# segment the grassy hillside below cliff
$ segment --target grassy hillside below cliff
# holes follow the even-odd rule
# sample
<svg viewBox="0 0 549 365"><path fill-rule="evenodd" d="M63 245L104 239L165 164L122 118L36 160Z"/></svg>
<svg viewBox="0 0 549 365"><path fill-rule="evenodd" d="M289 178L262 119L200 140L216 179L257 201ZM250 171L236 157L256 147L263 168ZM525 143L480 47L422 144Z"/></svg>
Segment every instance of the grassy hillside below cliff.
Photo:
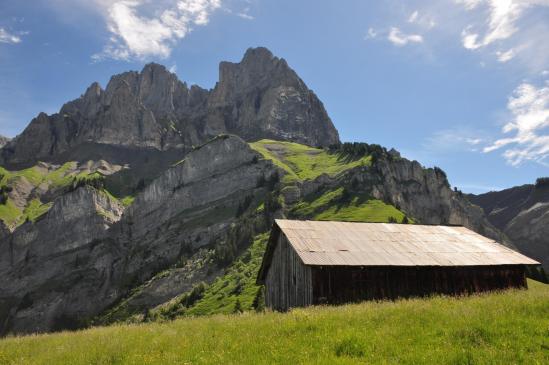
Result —
<svg viewBox="0 0 549 365"><path fill-rule="evenodd" d="M78 185L87 184L102 186L105 176L92 167L92 162L80 165L73 161L58 165L41 163L26 169L15 171L10 171L0 166L0 219L7 227L14 229L28 220L33 222L46 213L53 204L52 199ZM125 197L121 202L125 205L131 204L132 197ZM51 201L42 201L42 196L46 196ZM9 194L16 190L17 194ZM108 193L105 189L101 189Z"/></svg>
<svg viewBox="0 0 549 365"><path fill-rule="evenodd" d="M459 298L437 297L422 299L376 302L330 307L315 307L294 310L288 313L252 313L181 319L165 323L151 323L136 325L118 325L81 331L3 339L0 343L0 364L253 364L263 363L374 364L547 364L549 360L549 286L531 281L529 290L517 290Z"/></svg>
<svg viewBox="0 0 549 365"><path fill-rule="evenodd" d="M283 182L288 183L295 181L313 179L324 173L334 176L354 167L371 165L371 156L363 156L359 158L352 158L336 153L330 153L326 150L312 147L292 142L278 141L265 139L249 144L253 149L262 154L264 158L272 160L274 164L286 172Z"/></svg>

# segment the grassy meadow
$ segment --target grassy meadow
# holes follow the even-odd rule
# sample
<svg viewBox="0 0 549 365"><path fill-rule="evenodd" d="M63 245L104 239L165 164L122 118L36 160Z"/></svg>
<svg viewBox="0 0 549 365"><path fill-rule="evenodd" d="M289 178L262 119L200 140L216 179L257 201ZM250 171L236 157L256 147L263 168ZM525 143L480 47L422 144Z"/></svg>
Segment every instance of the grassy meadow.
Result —
<svg viewBox="0 0 549 365"><path fill-rule="evenodd" d="M371 156L366 156L358 159L350 160L337 154L331 154L323 149L311 147L293 142L279 141L265 139L249 144L253 149L262 154L264 158L272 160L274 164L286 172L283 182L288 183L301 180L311 180L325 173L329 175L334 176L354 167L371 165Z"/></svg>
<svg viewBox="0 0 549 365"><path fill-rule="evenodd" d="M259 313L247 312L243 314L185 318L169 322L123 325L44 335L8 338L0 340L0 364L230 364L297 364L301 363L334 364L549 364L549 286L531 281L529 290L516 290L458 298L445 297L364 303L330 307L315 307L294 310L288 313Z"/></svg>

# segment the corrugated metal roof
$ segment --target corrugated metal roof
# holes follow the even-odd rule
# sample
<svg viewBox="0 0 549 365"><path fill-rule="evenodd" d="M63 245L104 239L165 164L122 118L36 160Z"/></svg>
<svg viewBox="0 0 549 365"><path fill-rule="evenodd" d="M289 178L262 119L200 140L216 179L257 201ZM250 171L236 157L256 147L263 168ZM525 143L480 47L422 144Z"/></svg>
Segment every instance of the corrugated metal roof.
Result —
<svg viewBox="0 0 549 365"><path fill-rule="evenodd" d="M391 224L381 223L362 223L319 221L275 220L277 225L306 265L323 266L473 266L496 265L538 265L539 263L492 240L463 227Z"/></svg>

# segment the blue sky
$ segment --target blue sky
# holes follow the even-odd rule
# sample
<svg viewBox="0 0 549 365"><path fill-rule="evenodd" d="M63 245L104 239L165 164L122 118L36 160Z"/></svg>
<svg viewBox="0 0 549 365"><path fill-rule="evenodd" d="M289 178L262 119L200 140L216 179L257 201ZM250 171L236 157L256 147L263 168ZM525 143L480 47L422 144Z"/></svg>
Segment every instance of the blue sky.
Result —
<svg viewBox="0 0 549 365"><path fill-rule="evenodd" d="M218 64L220 60L239 61L248 46L266 46L277 56L285 58L324 103L343 140L377 143L400 150L405 157L416 159L426 166L440 166L448 173L451 184L467 192L480 192L533 182L537 177L549 175L549 0L360 1L214 0L36 0L32 1L0 0L0 133L12 137L21 132L31 119L40 112L55 113L63 103L79 96L95 80L104 86L111 75L128 70L140 70L146 62L160 62L175 71L181 80L212 88L218 77Z"/></svg>

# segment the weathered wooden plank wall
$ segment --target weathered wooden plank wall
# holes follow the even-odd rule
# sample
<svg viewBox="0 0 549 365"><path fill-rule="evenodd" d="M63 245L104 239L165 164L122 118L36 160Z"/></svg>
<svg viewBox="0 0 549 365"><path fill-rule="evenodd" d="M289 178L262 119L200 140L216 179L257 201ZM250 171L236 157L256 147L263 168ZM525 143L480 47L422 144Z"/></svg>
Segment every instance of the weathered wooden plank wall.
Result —
<svg viewBox="0 0 549 365"><path fill-rule="evenodd" d="M312 285L311 268L304 265L297 254L290 245L282 233L281 233L275 248L265 281L265 302L268 307L278 310L286 310L292 307L306 306L313 304Z"/></svg>
<svg viewBox="0 0 549 365"><path fill-rule="evenodd" d="M452 267L346 267L336 266L312 268L313 304L328 303L341 303L372 299L395 299L401 297L426 296L436 293L454 295L511 288L523 288L527 286L524 266L510 266Z"/></svg>

